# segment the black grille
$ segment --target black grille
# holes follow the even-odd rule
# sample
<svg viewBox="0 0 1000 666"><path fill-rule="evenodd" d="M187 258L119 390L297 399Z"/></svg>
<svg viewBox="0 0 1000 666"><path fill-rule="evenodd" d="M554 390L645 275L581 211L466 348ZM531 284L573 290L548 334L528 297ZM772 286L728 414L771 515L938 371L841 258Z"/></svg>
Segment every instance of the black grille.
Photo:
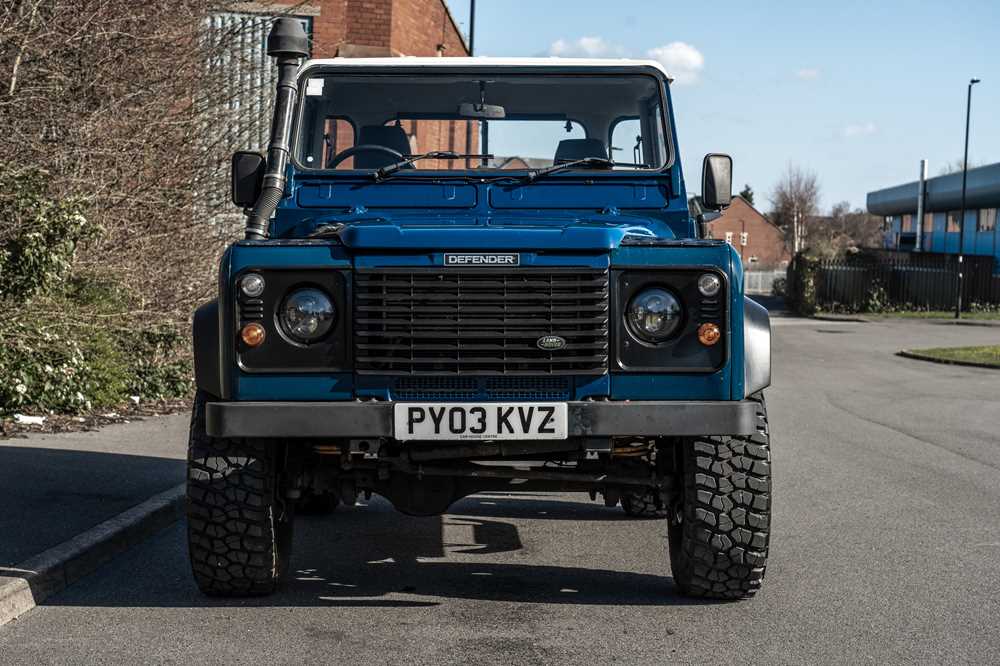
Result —
<svg viewBox="0 0 1000 666"><path fill-rule="evenodd" d="M572 378L548 376L494 376L490 377L452 376L408 376L395 380L392 395L393 400L421 400L432 401L457 400L569 400L572 395Z"/></svg>
<svg viewBox="0 0 1000 666"><path fill-rule="evenodd" d="M603 374L608 368L608 272L604 270L512 269L505 272L479 269L464 270L416 269L356 272L355 280L354 322L356 371L366 373L448 375L535 374ZM540 337L556 335L567 341L562 349L544 350L537 347Z"/></svg>

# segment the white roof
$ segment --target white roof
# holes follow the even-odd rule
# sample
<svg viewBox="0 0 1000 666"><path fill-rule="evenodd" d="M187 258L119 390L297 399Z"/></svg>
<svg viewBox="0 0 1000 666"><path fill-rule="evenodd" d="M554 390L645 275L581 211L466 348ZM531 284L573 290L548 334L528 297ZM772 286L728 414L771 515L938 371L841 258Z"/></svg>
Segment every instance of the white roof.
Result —
<svg viewBox="0 0 1000 666"><path fill-rule="evenodd" d="M530 57L418 57L402 56L400 57L366 58L340 58L307 60L302 69L317 67L355 68L374 67L397 67L401 66L422 68L449 67L467 68L474 70L486 67L537 67L541 68L564 67L570 68L591 67L596 69L614 67L654 68L663 74L669 81L673 80L661 64L654 60L593 58Z"/></svg>

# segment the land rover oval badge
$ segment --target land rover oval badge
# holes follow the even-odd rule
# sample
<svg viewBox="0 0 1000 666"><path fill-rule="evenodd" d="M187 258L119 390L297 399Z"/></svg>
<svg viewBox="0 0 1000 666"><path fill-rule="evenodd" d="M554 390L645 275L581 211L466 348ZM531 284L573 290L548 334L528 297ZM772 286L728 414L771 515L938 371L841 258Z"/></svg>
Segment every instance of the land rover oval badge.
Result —
<svg viewBox="0 0 1000 666"><path fill-rule="evenodd" d="M541 337L537 340L536 344L540 349L548 351L553 351L561 349L566 346L566 340L560 336L554 335L546 335Z"/></svg>

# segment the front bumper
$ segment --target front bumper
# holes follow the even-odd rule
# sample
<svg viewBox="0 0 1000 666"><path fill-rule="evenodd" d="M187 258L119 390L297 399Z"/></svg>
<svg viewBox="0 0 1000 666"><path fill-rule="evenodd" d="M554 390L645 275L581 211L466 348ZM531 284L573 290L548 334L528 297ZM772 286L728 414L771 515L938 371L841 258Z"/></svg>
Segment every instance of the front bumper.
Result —
<svg viewBox="0 0 1000 666"><path fill-rule="evenodd" d="M393 437L393 402L213 402L206 405L207 434L217 437L340 438L358 438ZM569 437L733 435L751 435L757 432L757 404L750 401L622 401L590 402L568 402Z"/></svg>

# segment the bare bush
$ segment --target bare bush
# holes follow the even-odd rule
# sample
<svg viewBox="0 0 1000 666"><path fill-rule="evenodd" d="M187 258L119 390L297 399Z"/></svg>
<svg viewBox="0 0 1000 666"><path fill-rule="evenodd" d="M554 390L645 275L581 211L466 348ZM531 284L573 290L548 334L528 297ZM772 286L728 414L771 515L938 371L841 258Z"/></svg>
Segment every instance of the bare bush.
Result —
<svg viewBox="0 0 1000 666"><path fill-rule="evenodd" d="M232 29L207 35L207 18L220 9L209 0L173 0L168 3L140 3L129 0L15 0L0 11L0 78L7 74L0 96L0 161L13 170L41 170L48 175L51 195L83 202L86 216L102 230L78 255L78 270L117 276L138 296L141 313L161 321L184 321L194 303L209 297L213 286L214 262L233 228L220 233L210 224L232 208L225 208L226 182L218 176L225 172L234 127L261 121L242 114L234 100L247 94L251 79L240 89L225 79L240 52L232 46L241 36ZM0 219L0 242L14 233L9 223Z"/></svg>
<svg viewBox="0 0 1000 666"><path fill-rule="evenodd" d="M8 0L0 4L0 248L7 285L23 285L0 295L0 338L20 335L21 347L0 359L6 373L25 377L17 392L19 404L61 409L68 404L89 404L92 394L105 402L125 389L103 390L98 380L72 383L73 401L55 401L30 395L34 375L40 387L62 360L34 362L43 356L32 340L53 340L50 331L73 330L71 337L105 335L113 342L83 353L64 374L81 377L87 368L113 361L129 367L128 376L158 377L140 365L156 361L150 349L168 350L170 338L158 338L153 346L142 344L141 335L177 335L186 329L193 307L214 295L217 260L224 246L240 232L237 212L228 201L228 156L235 147L261 147L251 139L267 121L270 78L258 49L248 53L246 44L262 45L264 21L258 16L233 13L232 5L206 0L139 2L132 0ZM71 246L57 238L62 202L72 202L73 212L87 222L89 232ZM154 393L174 392L179 384L172 378L118 382L122 387L152 385L171 387ZM1 326L16 319L27 328L19 333ZM34 198L27 204L17 183L34 183L26 191ZM23 287L44 276L45 289ZM165 355L161 367L171 367L177 359ZM39 236L41 222L50 230Z"/></svg>

